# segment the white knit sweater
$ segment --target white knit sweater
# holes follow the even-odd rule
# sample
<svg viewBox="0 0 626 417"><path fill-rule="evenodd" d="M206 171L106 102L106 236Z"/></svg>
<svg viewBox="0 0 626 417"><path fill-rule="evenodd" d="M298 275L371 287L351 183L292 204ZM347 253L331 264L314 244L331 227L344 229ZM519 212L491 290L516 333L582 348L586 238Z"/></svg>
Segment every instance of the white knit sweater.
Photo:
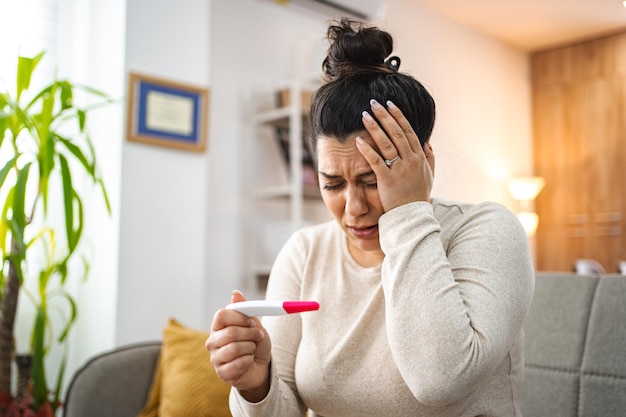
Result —
<svg viewBox="0 0 626 417"><path fill-rule="evenodd" d="M267 292L267 299L318 300L320 311L263 319L272 341L272 374L270 394L256 405L246 401L232 389L230 403L233 416L301 417L310 408L309 416L340 417L391 416L398 417L437 416L520 416L518 404L523 378L523 324L529 309L534 287L534 271L527 238L520 224L511 212L496 203L468 204L436 200L432 204L420 202L399 207L383 215L379 221L380 242L385 258L381 266L370 268L361 267L350 257L344 233L334 221L306 228L295 233L280 252L273 267Z"/></svg>

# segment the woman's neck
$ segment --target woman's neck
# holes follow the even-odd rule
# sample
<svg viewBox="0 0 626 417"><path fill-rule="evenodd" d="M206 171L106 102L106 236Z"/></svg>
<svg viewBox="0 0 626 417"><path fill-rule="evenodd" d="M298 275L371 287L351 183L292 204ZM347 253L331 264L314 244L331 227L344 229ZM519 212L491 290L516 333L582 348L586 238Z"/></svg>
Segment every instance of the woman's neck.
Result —
<svg viewBox="0 0 626 417"><path fill-rule="evenodd" d="M366 251L358 248L354 245L348 240L348 250L350 254L357 264L361 266L366 268L370 268L378 266L383 262L385 256L381 249L376 250Z"/></svg>

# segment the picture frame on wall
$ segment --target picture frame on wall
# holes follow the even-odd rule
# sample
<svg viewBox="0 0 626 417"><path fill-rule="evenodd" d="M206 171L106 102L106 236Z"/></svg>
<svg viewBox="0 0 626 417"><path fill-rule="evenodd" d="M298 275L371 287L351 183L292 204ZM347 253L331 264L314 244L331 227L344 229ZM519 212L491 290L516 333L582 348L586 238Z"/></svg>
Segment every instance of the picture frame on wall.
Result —
<svg viewBox="0 0 626 417"><path fill-rule="evenodd" d="M205 150L207 145L207 126L209 90L206 88L129 71L128 82L127 107L127 140L135 142L174 148L189 151L201 152Z"/></svg>

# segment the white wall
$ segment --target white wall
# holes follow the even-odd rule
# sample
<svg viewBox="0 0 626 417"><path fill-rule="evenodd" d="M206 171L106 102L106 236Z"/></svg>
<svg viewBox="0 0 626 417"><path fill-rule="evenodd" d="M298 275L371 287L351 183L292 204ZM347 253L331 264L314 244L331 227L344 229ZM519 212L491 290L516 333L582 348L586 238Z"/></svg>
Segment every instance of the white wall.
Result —
<svg viewBox="0 0 626 417"><path fill-rule="evenodd" d="M161 330L170 315L190 325L200 326L204 303L204 277L207 242L206 233L209 153L195 153L124 141L123 147L120 240L120 255L116 332L116 344L123 344L136 341L160 339ZM205 0L127 0L127 15L126 70L207 87L210 79L209 56L210 2Z"/></svg>
<svg viewBox="0 0 626 417"><path fill-rule="evenodd" d="M319 50L326 27L326 17L294 7L281 6L267 0L188 0L177 2L162 0L128 0L126 68L210 87L209 140L207 152L198 154L124 142L122 176L120 255L116 333L116 344L160 338L161 329L170 315L187 324L208 329L213 312L229 301L230 291L243 285L244 227L248 212L246 192L251 174L244 155L254 134L248 117L252 90L316 72L321 62L313 62L322 55ZM430 89L438 104L438 120L432 141L437 157L435 195L472 201L489 199L511 204L503 183L508 175L531 173L531 151L528 64L526 54L437 16L405 0L389 0L386 16L380 22L397 36L397 53L402 59L402 69L412 73Z"/></svg>
<svg viewBox="0 0 626 417"><path fill-rule="evenodd" d="M407 70L423 82L434 97L437 107L437 120L431 141L436 155L436 169L433 195L437 196L474 202L492 200L511 206L513 201L506 188L506 180L513 175L532 175L532 146L529 59L525 53L483 35L473 30L458 25L414 4L409 0L391 0L384 23L396 38L396 50L402 61L401 69Z"/></svg>

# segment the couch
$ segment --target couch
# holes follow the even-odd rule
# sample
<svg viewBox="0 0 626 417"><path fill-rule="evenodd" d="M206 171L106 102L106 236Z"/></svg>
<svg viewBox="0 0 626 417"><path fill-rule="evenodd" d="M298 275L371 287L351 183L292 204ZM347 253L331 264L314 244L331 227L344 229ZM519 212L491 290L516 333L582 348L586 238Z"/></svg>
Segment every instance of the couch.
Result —
<svg viewBox="0 0 626 417"><path fill-rule="evenodd" d="M626 277L617 275L579 275L568 273L556 273L538 272L536 276L535 295L525 330L525 380L521 409L524 417L613 417L626 415ZM145 404L161 346L158 342L122 347L89 360L74 376L66 394L64 417L135 417Z"/></svg>
<svg viewBox="0 0 626 417"><path fill-rule="evenodd" d="M161 341L151 342L122 347L99 355L86 362L74 375L66 392L63 417L136 417L146 403L161 349Z"/></svg>
<svg viewBox="0 0 626 417"><path fill-rule="evenodd" d="M582 275L537 273L534 299L525 328L525 376L522 408L522 414L526 417L609 417L626 416L626 275Z"/></svg>

